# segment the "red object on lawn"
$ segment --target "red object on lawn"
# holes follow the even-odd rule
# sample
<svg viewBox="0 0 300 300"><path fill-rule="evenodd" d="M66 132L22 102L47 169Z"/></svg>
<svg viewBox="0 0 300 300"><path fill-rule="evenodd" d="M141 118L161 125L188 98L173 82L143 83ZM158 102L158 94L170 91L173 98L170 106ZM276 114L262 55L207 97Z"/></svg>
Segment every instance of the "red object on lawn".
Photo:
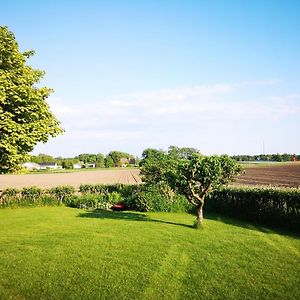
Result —
<svg viewBox="0 0 300 300"><path fill-rule="evenodd" d="M123 211L127 209L126 205L125 205L121 203L116 203L118 204L114 204L111 208L112 210L117 211Z"/></svg>

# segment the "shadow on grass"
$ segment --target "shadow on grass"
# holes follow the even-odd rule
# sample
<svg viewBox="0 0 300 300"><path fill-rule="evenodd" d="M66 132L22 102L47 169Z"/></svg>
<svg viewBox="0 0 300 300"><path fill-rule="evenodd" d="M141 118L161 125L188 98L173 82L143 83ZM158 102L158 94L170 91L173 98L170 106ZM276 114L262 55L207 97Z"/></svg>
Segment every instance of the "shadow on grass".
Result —
<svg viewBox="0 0 300 300"><path fill-rule="evenodd" d="M231 217L223 216L219 214L213 213L207 213L205 217L207 219L218 221L229 225L247 229L255 231L263 232L264 233L277 234L286 235L295 238L299 239L300 235L299 233L284 228L280 228L273 226L269 225L259 224L251 222L249 222Z"/></svg>
<svg viewBox="0 0 300 300"><path fill-rule="evenodd" d="M95 210L91 211L85 211L84 213L80 213L77 217L84 218L93 218L104 219L123 220L134 221L153 222L160 223L179 226L190 228L194 228L192 227L194 226L185 224L155 219L150 218L145 214L141 213L125 212L118 212L99 210Z"/></svg>
<svg viewBox="0 0 300 300"><path fill-rule="evenodd" d="M137 212L129 212L127 211L123 212L119 212L100 210L95 210L91 211L85 211L77 216L83 218L109 219L116 220L140 221L145 222L152 222L172 225L190 228L194 230L194 226L180 223L162 220L157 219L149 218L146 214ZM204 223L205 219L218 221L232 226L238 227L260 232L274 234L274 233L288 236L299 239L300 235L296 232L280 228L272 227L265 225L258 224L220 215L215 213L207 213L204 217Z"/></svg>

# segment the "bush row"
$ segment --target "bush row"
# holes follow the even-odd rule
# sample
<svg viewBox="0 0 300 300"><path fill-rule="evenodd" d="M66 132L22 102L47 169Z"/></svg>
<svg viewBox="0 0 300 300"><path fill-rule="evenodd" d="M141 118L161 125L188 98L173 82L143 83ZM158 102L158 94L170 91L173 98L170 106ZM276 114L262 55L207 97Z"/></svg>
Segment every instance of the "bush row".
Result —
<svg viewBox="0 0 300 300"><path fill-rule="evenodd" d="M16 188L11 188L4 190L0 196L0 207L11 207L34 206L57 205L62 205L69 198L74 195L75 191L74 187L70 186L61 186L46 190L42 190L41 188L33 186L34 187L27 187L20 190L14 189Z"/></svg>
<svg viewBox="0 0 300 300"><path fill-rule="evenodd" d="M0 207L38 206L53 205L65 205L76 208L95 209L110 209L114 204L121 203L129 210L144 211L185 212L190 212L194 209L184 197L175 193L165 190L161 187L157 186L137 185L96 185L86 184L80 186L79 190L75 190L73 186L63 186L57 187L47 190L43 190L37 187L22 188L22 190L10 189L4 190L0 197ZM206 203L204 208L206 212L214 212L229 216L260 223L290 228L300 231L300 189L284 188L264 188L242 187L230 187L213 193L206 199Z"/></svg>
<svg viewBox="0 0 300 300"><path fill-rule="evenodd" d="M129 210L144 211L185 212L191 209L189 204L184 197L176 194L166 195L162 193L159 189L155 187L132 185L105 185L99 184L95 185L89 184L85 184L80 186L78 191L71 186L61 186L46 190L36 187L23 188L22 190L10 189L5 189L0 197L0 207L42 206L49 205L60 205L64 204L68 206L76 208L95 209L109 209L115 204L122 204Z"/></svg>
<svg viewBox="0 0 300 300"><path fill-rule="evenodd" d="M271 188L239 187L229 187L215 192L208 197L205 206L206 211L209 211L218 213L232 217L243 219L248 221L294 229L300 232L300 189L294 188Z"/></svg>

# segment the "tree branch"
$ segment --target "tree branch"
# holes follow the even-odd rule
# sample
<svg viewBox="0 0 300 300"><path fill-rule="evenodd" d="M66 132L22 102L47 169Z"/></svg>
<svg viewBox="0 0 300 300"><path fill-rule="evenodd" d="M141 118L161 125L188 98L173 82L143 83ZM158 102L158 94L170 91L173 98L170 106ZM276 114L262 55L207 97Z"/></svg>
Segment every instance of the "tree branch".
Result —
<svg viewBox="0 0 300 300"><path fill-rule="evenodd" d="M195 201L194 202L192 198L187 197L187 199L192 205L197 206L198 206L198 202L197 204Z"/></svg>
<svg viewBox="0 0 300 300"><path fill-rule="evenodd" d="M194 198L195 198L202 204L203 202L203 198L205 197L201 197L196 193L195 192L192 187L192 186L191 182L188 182L188 184L190 191Z"/></svg>

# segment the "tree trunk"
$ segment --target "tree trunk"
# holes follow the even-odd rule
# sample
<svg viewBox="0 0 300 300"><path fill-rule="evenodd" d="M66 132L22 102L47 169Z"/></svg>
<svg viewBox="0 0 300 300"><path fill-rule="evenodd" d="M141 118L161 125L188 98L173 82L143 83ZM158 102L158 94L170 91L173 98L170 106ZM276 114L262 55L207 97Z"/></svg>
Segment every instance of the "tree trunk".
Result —
<svg viewBox="0 0 300 300"><path fill-rule="evenodd" d="M197 222L198 226L202 226L203 222L203 203L202 203L198 206L197 213Z"/></svg>

